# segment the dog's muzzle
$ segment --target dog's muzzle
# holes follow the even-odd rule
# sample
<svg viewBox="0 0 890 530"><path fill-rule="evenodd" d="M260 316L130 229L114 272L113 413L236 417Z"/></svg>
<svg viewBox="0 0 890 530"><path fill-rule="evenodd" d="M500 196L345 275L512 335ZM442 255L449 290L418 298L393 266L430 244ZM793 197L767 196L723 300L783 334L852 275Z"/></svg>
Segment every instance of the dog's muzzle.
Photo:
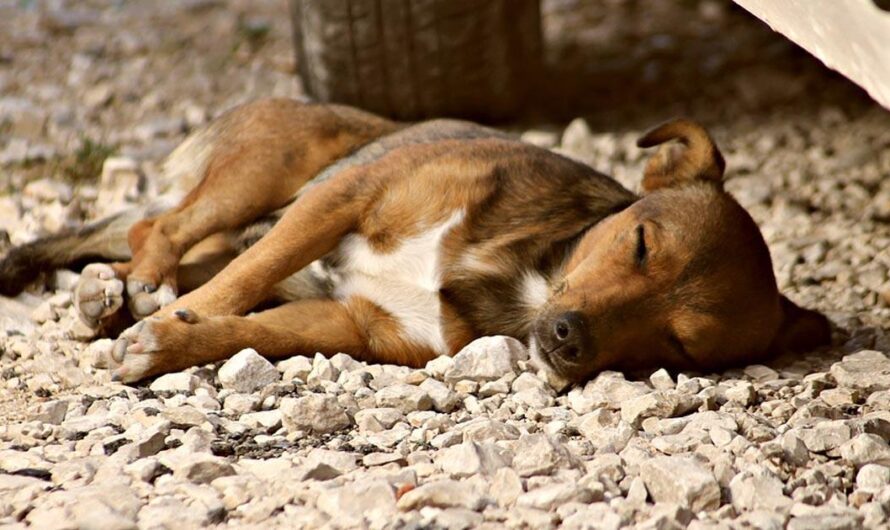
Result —
<svg viewBox="0 0 890 530"><path fill-rule="evenodd" d="M534 349L533 353L545 366L565 378L573 380L580 380L587 376L588 369L595 355L593 340L586 319L582 313L575 311L570 311L539 319L534 327L533 338Z"/></svg>

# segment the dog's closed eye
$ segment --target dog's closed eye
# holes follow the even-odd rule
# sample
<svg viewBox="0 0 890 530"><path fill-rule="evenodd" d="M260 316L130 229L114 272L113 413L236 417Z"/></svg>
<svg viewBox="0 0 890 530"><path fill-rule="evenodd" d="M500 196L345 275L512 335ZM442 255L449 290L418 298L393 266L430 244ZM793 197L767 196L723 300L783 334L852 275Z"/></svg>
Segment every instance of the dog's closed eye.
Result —
<svg viewBox="0 0 890 530"><path fill-rule="evenodd" d="M648 250L646 245L645 232L644 226L641 224L636 227L637 239L635 253L635 259L638 266L643 267L646 262L648 254Z"/></svg>

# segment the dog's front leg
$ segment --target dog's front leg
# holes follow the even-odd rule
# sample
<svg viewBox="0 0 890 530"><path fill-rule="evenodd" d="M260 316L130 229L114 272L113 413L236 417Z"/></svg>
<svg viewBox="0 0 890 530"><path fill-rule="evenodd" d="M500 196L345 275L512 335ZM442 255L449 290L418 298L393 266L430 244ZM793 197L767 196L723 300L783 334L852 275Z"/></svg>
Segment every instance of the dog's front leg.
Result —
<svg viewBox="0 0 890 530"><path fill-rule="evenodd" d="M398 323L383 310L366 299L354 297L346 301L316 299L293 302L249 316L204 316L187 309L177 310L172 317L151 317L140 322L129 331L131 345L126 352L114 351L109 363L114 370L113 378L127 383L150 376L225 359L245 348L252 347L267 358L276 359L298 354L309 355L319 352L328 356L342 352L361 360L417 366L422 366L437 355L432 349L412 342L401 333Z"/></svg>
<svg viewBox="0 0 890 530"><path fill-rule="evenodd" d="M358 223L360 214L370 200L368 191L374 179L358 171L349 171L310 190L295 203L267 235L234 260L218 274L201 287L160 310L151 317L159 341L164 342L163 334L176 329L177 311L186 310L203 318L244 314L266 298L275 284L333 250L345 234L354 230ZM138 323L123 333L113 347L113 358L122 360L129 354L140 355L147 349ZM165 366L152 366L145 373L169 371ZM151 364L172 362L166 354Z"/></svg>

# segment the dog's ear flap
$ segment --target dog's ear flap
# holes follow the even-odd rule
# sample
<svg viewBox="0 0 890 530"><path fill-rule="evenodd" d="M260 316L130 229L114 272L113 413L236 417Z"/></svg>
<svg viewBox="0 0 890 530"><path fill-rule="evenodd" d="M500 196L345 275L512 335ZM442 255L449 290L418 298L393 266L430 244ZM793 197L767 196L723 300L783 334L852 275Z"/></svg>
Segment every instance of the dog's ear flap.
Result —
<svg viewBox="0 0 890 530"><path fill-rule="evenodd" d="M830 344L831 340L831 327L827 318L819 312L799 307L793 302L784 296L780 296L780 301L782 316L782 322L770 348L771 353L778 355L783 353L794 352L802 352L812 350L818 347Z"/></svg>
<svg viewBox="0 0 890 530"><path fill-rule="evenodd" d="M693 121L682 119L675 119L664 123L647 132L636 143L641 148L660 146L657 152L648 160L642 182L643 188L647 193L662 188L675 187L694 182L710 182L721 188L725 164L723 156L704 127ZM676 139L678 143L666 143Z"/></svg>

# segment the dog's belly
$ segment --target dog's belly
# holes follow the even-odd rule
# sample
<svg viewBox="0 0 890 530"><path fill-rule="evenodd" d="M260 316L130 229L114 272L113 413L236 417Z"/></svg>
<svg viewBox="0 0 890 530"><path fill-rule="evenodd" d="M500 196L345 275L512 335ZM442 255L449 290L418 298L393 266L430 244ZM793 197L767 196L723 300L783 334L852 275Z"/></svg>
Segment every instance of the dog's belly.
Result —
<svg viewBox="0 0 890 530"><path fill-rule="evenodd" d="M333 298L345 301L355 296L367 299L390 314L398 323L406 336L416 343L430 348L440 354L446 354L448 350L442 328L439 292L442 280L440 267L442 242L451 229L461 222L464 215L462 211L456 211L446 220L429 227L420 233L405 239L391 252L382 253L376 250L364 235L354 234L346 236L335 252L337 256L336 263L331 270L333 283Z"/></svg>

